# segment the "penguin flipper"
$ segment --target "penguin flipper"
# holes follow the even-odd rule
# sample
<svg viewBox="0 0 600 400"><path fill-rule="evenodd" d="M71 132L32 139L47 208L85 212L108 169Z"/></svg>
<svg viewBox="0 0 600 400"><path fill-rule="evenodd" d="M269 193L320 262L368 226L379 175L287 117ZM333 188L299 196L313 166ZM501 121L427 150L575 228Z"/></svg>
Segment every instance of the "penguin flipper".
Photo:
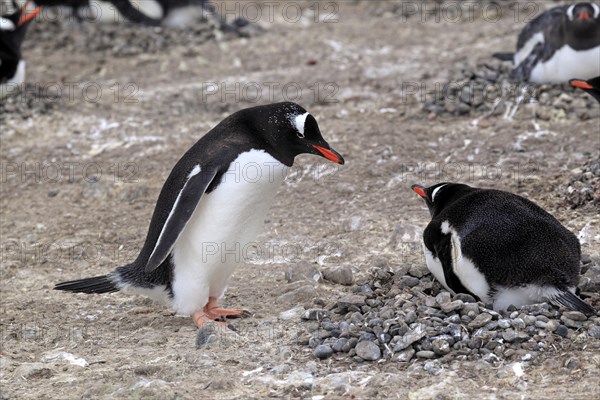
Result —
<svg viewBox="0 0 600 400"><path fill-rule="evenodd" d="M513 79L518 81L525 82L529 81L532 71L537 64L539 62L543 60L544 47L549 45L542 43L537 43L535 46L523 61L511 71L510 76Z"/></svg>
<svg viewBox="0 0 600 400"><path fill-rule="evenodd" d="M217 169L211 169L203 170L200 165L196 165L192 171L188 174L188 178L178 195L175 201L167 219L164 224L151 254L145 267L146 273L152 272L162 264L169 254L193 213L202 196L217 174Z"/></svg>
<svg viewBox="0 0 600 400"><path fill-rule="evenodd" d="M435 254L436 254L441 263L446 283L450 289L456 293L462 293L474 295L463 285L458 276L454 273L452 255L452 242L450 234L444 234L434 245Z"/></svg>
<svg viewBox="0 0 600 400"><path fill-rule="evenodd" d="M100 276L71 281L62 282L55 285L54 290L58 290L75 292L86 293L107 293L119 291L114 282L110 279L109 275L104 275Z"/></svg>
<svg viewBox="0 0 600 400"><path fill-rule="evenodd" d="M578 296L567 290L561 290L554 296L553 296L548 299L552 304L557 305L561 305L568 308L572 310L579 311L587 315L596 315L597 313L595 309L591 306L586 303L580 298Z"/></svg>

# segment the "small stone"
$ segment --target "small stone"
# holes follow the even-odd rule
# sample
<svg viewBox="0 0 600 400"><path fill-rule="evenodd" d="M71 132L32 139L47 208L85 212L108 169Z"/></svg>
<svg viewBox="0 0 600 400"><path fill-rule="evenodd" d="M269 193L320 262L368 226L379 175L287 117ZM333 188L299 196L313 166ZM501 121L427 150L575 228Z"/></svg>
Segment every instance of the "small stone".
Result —
<svg viewBox="0 0 600 400"><path fill-rule="evenodd" d="M280 313L279 316L280 319L285 321L294 320L298 320L302 317L305 312L305 311L304 307L296 307L289 310Z"/></svg>
<svg viewBox="0 0 600 400"><path fill-rule="evenodd" d="M563 316L571 320L576 321L585 321L588 319L586 315L578 311L567 311L563 313Z"/></svg>
<svg viewBox="0 0 600 400"><path fill-rule="evenodd" d="M554 320L549 320L546 325L546 329L551 332L555 332L559 325L560 325L558 321Z"/></svg>
<svg viewBox="0 0 600 400"><path fill-rule="evenodd" d="M454 300L459 300L463 302L464 303L475 303L477 302L475 298L471 295L463 293L459 293L454 296Z"/></svg>
<svg viewBox="0 0 600 400"><path fill-rule="evenodd" d="M476 316L475 319L468 324L469 327L475 329L482 327L492 320L492 316L487 313L483 313Z"/></svg>
<svg viewBox="0 0 600 400"><path fill-rule="evenodd" d="M435 357L435 353L432 351L427 350L424 350L416 352L416 357L420 358L431 359Z"/></svg>
<svg viewBox="0 0 600 400"><path fill-rule="evenodd" d="M277 303L292 304L296 304L301 303L308 300L312 301L316 294L316 289L311 285L304 285L281 295L277 297Z"/></svg>
<svg viewBox="0 0 600 400"><path fill-rule="evenodd" d="M511 323L512 327L516 329L522 329L526 328L526 323L520 318L516 318L511 321Z"/></svg>
<svg viewBox="0 0 600 400"><path fill-rule="evenodd" d="M503 329L507 329L507 328L511 327L511 321L508 319L501 319L499 320L498 321L498 326Z"/></svg>
<svg viewBox="0 0 600 400"><path fill-rule="evenodd" d="M316 347L314 352L314 356L320 359L324 359L328 358L332 356L334 351L329 345L320 345Z"/></svg>
<svg viewBox="0 0 600 400"><path fill-rule="evenodd" d="M404 322L409 325L413 323L417 320L417 316L416 312L412 311L411 311L407 313L404 319Z"/></svg>
<svg viewBox="0 0 600 400"><path fill-rule="evenodd" d="M403 276L401 279L400 286L403 287L407 287L411 288L416 286L419 285L420 281L419 279L411 276Z"/></svg>
<svg viewBox="0 0 600 400"><path fill-rule="evenodd" d="M448 303L440 304L440 307L444 313L449 313L453 311L460 310L462 309L464 305L463 301L459 300L456 300Z"/></svg>
<svg viewBox="0 0 600 400"><path fill-rule="evenodd" d="M441 305L446 304L451 302L451 295L449 292L443 291L442 290L435 298L437 304L441 306Z"/></svg>
<svg viewBox="0 0 600 400"><path fill-rule="evenodd" d="M432 342L433 350L434 352L439 355L445 355L449 353L450 353L450 346L448 342L448 341L441 339L436 339Z"/></svg>
<svg viewBox="0 0 600 400"><path fill-rule="evenodd" d="M337 304L338 308L342 309L346 309L351 306L360 307L364 305L366 300L366 297L362 295L348 295L338 300Z"/></svg>
<svg viewBox="0 0 600 400"><path fill-rule="evenodd" d="M410 268L408 272L408 274L412 276L417 278L421 278L429 273L428 269L423 265L421 264L413 264Z"/></svg>
<svg viewBox="0 0 600 400"><path fill-rule="evenodd" d="M364 360L369 361L373 361L378 360L381 356L381 351L378 345L371 341L361 341L356 345L355 349L358 356Z"/></svg>
<svg viewBox="0 0 600 400"><path fill-rule="evenodd" d="M307 320L321 320L328 317L330 313L326 310L322 309L307 309L302 317L302 319Z"/></svg>
<svg viewBox="0 0 600 400"><path fill-rule="evenodd" d="M588 335L593 338L600 339L600 326L596 325L593 325L588 328Z"/></svg>
<svg viewBox="0 0 600 400"><path fill-rule="evenodd" d="M464 304L461 310L461 315L467 315L472 312L474 315L479 314L479 305L476 303L464 303ZM459 301L461 300L457 300L455 301Z"/></svg>
<svg viewBox="0 0 600 400"><path fill-rule="evenodd" d="M351 285L354 283L354 279L351 267L347 266L341 266L337 267L323 268L322 273L324 279L338 284L345 285Z"/></svg>
<svg viewBox="0 0 600 400"><path fill-rule="evenodd" d="M348 353L349 352L355 348L358 342L358 339L356 338L350 338L342 347L342 352Z"/></svg>
<svg viewBox="0 0 600 400"><path fill-rule="evenodd" d="M567 337L568 333L568 328L564 325L560 324L556 329L554 332L555 333L560 336L563 337Z"/></svg>
<svg viewBox="0 0 600 400"><path fill-rule="evenodd" d="M306 262L302 262L294 265L288 268L288 270L285 274L286 282L290 283L304 280L316 282L320 280L321 274L317 269L314 264Z"/></svg>
<svg viewBox="0 0 600 400"><path fill-rule="evenodd" d="M564 315L562 316L561 317L561 321L565 326L576 329L583 327L583 323L579 321L575 321L568 318Z"/></svg>
<svg viewBox="0 0 600 400"><path fill-rule="evenodd" d="M410 361L415 354L415 350L411 347L400 352L395 355L397 361L400 362L406 362Z"/></svg>

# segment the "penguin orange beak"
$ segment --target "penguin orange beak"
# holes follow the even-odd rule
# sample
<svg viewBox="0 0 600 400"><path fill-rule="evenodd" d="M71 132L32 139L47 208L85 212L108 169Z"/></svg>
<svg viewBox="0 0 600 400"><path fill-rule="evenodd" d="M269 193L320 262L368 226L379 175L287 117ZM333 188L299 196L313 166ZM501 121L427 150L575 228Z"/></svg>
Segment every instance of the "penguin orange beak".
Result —
<svg viewBox="0 0 600 400"><path fill-rule="evenodd" d="M427 194L425 193L425 189L423 186L416 184L415 184L411 186L411 189L421 197L425 199L427 199Z"/></svg>
<svg viewBox="0 0 600 400"><path fill-rule="evenodd" d="M586 20L590 19L590 15L585 11L583 11L579 13L578 18L580 20Z"/></svg>
<svg viewBox="0 0 600 400"><path fill-rule="evenodd" d="M35 8L32 12L27 12L27 9L31 1L27 1L23 7L19 17L18 26L22 26L23 25L34 18L41 12L42 8L40 7Z"/></svg>
<svg viewBox="0 0 600 400"><path fill-rule="evenodd" d="M332 149L328 149L317 145L311 145L318 151L326 158L338 164L343 165L345 162L343 158L339 153Z"/></svg>
<svg viewBox="0 0 600 400"><path fill-rule="evenodd" d="M593 86L592 86L588 83L585 81L573 79L573 80L570 81L570 84L574 87L580 88L583 89L593 89Z"/></svg>

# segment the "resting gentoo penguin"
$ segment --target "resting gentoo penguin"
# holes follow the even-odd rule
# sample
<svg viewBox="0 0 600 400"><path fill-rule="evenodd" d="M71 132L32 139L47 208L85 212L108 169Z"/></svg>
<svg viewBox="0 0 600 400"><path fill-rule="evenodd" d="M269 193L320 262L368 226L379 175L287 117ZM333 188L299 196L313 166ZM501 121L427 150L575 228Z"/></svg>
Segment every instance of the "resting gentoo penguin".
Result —
<svg viewBox="0 0 600 400"><path fill-rule="evenodd" d="M495 310L502 310L511 305L518 306L546 301L588 314L596 314L595 310L579 298L575 293L579 279L581 254L579 240L552 216L534 203L524 198L504 191L474 188L467 185L454 183L440 183L427 188L419 185L413 185L412 189L425 200L432 218L424 232L424 251L428 269L443 286L452 293L467 293L477 297L486 304L492 303Z"/></svg>
<svg viewBox="0 0 600 400"><path fill-rule="evenodd" d="M592 79L587 80L587 81L579 79L573 79L568 82L573 86L579 88L585 91L595 98L600 103L600 76Z"/></svg>
<svg viewBox="0 0 600 400"><path fill-rule="evenodd" d="M559 6L546 11L528 23L519 35L516 53L499 53L493 54L496 58L513 61L513 69L510 77L519 81L538 83L562 83L574 78L587 79L600 75L600 7L593 3L585 2L571 5Z"/></svg>
<svg viewBox="0 0 600 400"><path fill-rule="evenodd" d="M322 136L315 118L299 105L288 102L242 109L225 119L210 131L185 153L172 170L161 191L150 224L145 243L136 260L107 275L56 284L55 289L87 293L103 293L121 290L147 295L171 307L180 314L191 314L197 326L223 316L238 316L242 310L226 310L218 307L217 300L224 294L228 281L236 266L242 262L246 245L253 241L263 224L265 216L278 188L284 179L285 170L292 165L296 156L305 153L318 155L339 164L345 163L343 157L331 148Z"/></svg>
<svg viewBox="0 0 600 400"><path fill-rule="evenodd" d="M38 8L28 12L29 2L23 8L19 9L13 1L16 11L8 15L4 15L0 17L0 100L9 94L15 92L25 80L25 62L22 57L21 49L25 36L28 25L42 9Z"/></svg>

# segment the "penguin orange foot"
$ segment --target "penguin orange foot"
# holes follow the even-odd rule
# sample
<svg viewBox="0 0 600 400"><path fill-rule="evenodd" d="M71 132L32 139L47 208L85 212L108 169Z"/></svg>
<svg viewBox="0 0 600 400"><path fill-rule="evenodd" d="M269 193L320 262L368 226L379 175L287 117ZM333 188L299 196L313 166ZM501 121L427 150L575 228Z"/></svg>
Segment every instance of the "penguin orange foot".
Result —
<svg viewBox="0 0 600 400"><path fill-rule="evenodd" d="M205 315L215 320L224 317L246 317L251 315L248 311L241 309L224 309L219 307L216 298L210 296L208 304L204 308Z"/></svg>

